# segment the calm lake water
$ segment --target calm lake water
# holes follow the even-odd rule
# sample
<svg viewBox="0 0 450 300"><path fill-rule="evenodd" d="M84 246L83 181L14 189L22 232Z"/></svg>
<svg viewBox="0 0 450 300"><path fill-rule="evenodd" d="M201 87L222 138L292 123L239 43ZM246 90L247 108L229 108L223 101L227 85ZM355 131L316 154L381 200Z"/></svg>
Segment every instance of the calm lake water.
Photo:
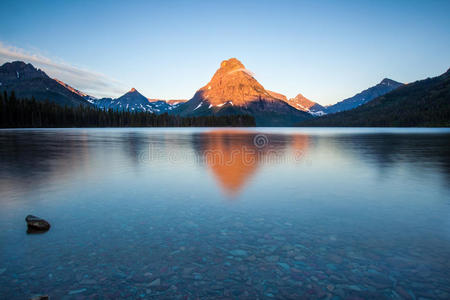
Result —
<svg viewBox="0 0 450 300"><path fill-rule="evenodd" d="M256 129L86 129L0 130L0 299L26 299L34 295L48 294L53 299L156 298L179 299L254 298L395 299L450 299L450 130L446 129ZM44 234L26 234L25 217L30 213L47 219L53 226Z"/></svg>

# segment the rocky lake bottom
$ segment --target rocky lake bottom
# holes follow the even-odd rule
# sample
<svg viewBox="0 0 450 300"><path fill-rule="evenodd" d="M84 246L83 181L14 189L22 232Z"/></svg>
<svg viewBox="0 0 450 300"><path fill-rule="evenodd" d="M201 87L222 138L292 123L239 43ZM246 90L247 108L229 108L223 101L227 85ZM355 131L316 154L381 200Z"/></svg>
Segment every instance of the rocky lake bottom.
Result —
<svg viewBox="0 0 450 300"><path fill-rule="evenodd" d="M0 299L27 299L40 295L49 295L51 299L352 299L450 299L450 131L442 129L259 129L86 129L0 130L0 206ZM50 230L40 234L27 234L25 218L29 214L44 218L52 224Z"/></svg>

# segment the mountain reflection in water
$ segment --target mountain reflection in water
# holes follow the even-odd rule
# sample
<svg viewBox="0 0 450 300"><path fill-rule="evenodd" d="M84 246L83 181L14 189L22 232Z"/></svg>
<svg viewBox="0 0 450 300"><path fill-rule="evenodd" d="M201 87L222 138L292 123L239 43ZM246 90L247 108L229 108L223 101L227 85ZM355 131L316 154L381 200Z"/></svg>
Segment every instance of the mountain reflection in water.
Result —
<svg viewBox="0 0 450 300"><path fill-rule="evenodd" d="M300 160L308 148L308 137L305 135L295 135L291 136L283 135L259 134L251 131L239 130L214 130L198 134L193 135L193 144L197 154L201 157L201 161L211 170L215 178L226 194L232 197L236 196L251 179L262 164L274 164L287 159ZM293 153L287 153L290 149Z"/></svg>

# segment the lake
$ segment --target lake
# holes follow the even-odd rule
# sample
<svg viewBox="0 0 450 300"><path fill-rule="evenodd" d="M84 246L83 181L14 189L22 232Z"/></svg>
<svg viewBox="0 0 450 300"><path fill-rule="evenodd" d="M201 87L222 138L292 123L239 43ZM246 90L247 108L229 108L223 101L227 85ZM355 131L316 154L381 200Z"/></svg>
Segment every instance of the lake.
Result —
<svg viewBox="0 0 450 300"><path fill-rule="evenodd" d="M322 298L327 299L450 299L450 129L274 128L229 129L211 128L74 129L0 130L0 294L3 299L26 299L35 295L47 294L53 299L155 298L178 299ZM52 226L48 233L27 235L25 218L29 213L49 220Z"/></svg>

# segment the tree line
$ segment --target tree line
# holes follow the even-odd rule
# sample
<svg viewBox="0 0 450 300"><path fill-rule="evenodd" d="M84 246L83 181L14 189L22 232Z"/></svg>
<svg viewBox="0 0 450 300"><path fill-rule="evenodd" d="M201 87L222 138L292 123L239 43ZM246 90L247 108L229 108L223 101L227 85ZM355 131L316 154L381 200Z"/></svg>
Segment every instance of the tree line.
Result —
<svg viewBox="0 0 450 300"><path fill-rule="evenodd" d="M244 127L255 126L255 121L253 117L248 115L210 116L182 117L166 113L162 114L157 114L146 112L139 112L112 110L113 109L105 110L88 105L83 105L76 107L61 106L53 102L47 101L36 101L34 98L30 99L18 99L12 91L8 96L7 92L0 93L0 128L41 128L64 127Z"/></svg>

